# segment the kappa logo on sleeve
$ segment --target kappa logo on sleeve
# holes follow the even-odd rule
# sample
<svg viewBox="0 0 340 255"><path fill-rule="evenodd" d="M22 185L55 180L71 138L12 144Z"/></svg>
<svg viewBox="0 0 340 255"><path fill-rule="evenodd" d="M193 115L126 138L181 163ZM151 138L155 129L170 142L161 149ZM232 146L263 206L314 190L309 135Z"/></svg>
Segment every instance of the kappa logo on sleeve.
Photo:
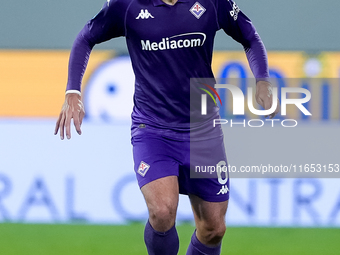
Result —
<svg viewBox="0 0 340 255"><path fill-rule="evenodd" d="M142 161L141 162L140 164L137 172L143 177L145 176L150 167L148 164Z"/></svg>
<svg viewBox="0 0 340 255"><path fill-rule="evenodd" d="M148 10L146 8L144 11L142 8L139 14L136 18L137 19L143 19L154 18Z"/></svg>
<svg viewBox="0 0 340 255"><path fill-rule="evenodd" d="M203 14L206 10L199 2L197 2L191 7L190 11L198 20Z"/></svg>

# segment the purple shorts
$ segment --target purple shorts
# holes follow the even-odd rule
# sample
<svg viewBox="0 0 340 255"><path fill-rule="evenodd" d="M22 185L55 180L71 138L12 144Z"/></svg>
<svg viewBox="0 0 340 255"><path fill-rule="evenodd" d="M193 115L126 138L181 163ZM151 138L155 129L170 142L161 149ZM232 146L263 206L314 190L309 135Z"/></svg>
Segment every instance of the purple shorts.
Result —
<svg viewBox="0 0 340 255"><path fill-rule="evenodd" d="M192 194L197 196L206 201L213 202L221 202L229 199L229 177L225 149L223 140L223 136L221 136L207 140L195 141L179 141L158 133L153 128L145 127L138 130L137 134L133 135L132 139L134 162L134 168L140 188L146 184L160 178L168 176L178 176L179 186L179 192L182 194Z"/></svg>

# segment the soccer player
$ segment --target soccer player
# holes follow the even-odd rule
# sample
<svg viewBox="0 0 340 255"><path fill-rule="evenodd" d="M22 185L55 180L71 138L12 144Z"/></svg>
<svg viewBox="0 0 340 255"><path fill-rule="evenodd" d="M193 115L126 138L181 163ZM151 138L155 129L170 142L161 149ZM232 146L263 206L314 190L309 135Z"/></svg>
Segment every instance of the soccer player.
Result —
<svg viewBox="0 0 340 255"><path fill-rule="evenodd" d="M80 91L82 79L93 45L121 36L125 36L135 75L135 83L134 106L132 116L132 142L136 176L148 208L149 218L145 228L144 239L149 254L166 255L178 254L179 244L175 223L179 194L187 194L191 201L196 227L186 254L220 254L222 239L226 229L225 220L229 196L229 175L215 174L213 178L190 178L190 169L196 166L211 166L222 167L227 165L221 128L213 128L212 120L219 118L218 109L212 101L207 102L207 113L204 117L199 109L191 108L190 95L203 92L198 88L206 85L190 83L190 78L202 78L213 77L211 66L214 39L216 31L222 29L235 40L243 45L252 71L256 79L256 100L266 109L270 109L272 102L271 86L267 81L269 77L266 50L259 36L251 22L232 0L107 0L100 12L88 22L78 35L72 47L69 64L69 73L65 101L56 125L55 134L59 131L62 140L66 129L66 138L71 139L70 125L72 117L77 132L81 135L81 123L85 114ZM276 116L277 110L269 117Z"/></svg>

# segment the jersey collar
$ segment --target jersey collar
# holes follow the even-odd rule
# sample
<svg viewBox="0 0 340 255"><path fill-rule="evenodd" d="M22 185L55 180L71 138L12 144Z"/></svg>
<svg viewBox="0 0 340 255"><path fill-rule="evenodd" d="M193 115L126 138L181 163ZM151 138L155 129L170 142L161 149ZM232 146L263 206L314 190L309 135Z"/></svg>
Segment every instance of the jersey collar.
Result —
<svg viewBox="0 0 340 255"><path fill-rule="evenodd" d="M153 5L156 6L162 6L160 5L171 6L165 3L161 0L151 0L153 1ZM179 2L189 2L189 0L178 0L176 4L175 5Z"/></svg>

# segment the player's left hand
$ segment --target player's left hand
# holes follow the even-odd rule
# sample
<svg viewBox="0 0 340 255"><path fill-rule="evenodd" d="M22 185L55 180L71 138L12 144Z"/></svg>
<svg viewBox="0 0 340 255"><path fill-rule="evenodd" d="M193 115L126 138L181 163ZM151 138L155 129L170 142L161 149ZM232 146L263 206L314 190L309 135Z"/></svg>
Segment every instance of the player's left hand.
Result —
<svg viewBox="0 0 340 255"><path fill-rule="evenodd" d="M273 101L272 86L269 82L265 81L258 81L256 85L256 93L255 97L258 104L259 104L266 110L270 109L272 106ZM268 117L271 119L275 117L275 115L279 113L280 105L279 99L277 97L277 105L276 110L271 114L264 117Z"/></svg>

